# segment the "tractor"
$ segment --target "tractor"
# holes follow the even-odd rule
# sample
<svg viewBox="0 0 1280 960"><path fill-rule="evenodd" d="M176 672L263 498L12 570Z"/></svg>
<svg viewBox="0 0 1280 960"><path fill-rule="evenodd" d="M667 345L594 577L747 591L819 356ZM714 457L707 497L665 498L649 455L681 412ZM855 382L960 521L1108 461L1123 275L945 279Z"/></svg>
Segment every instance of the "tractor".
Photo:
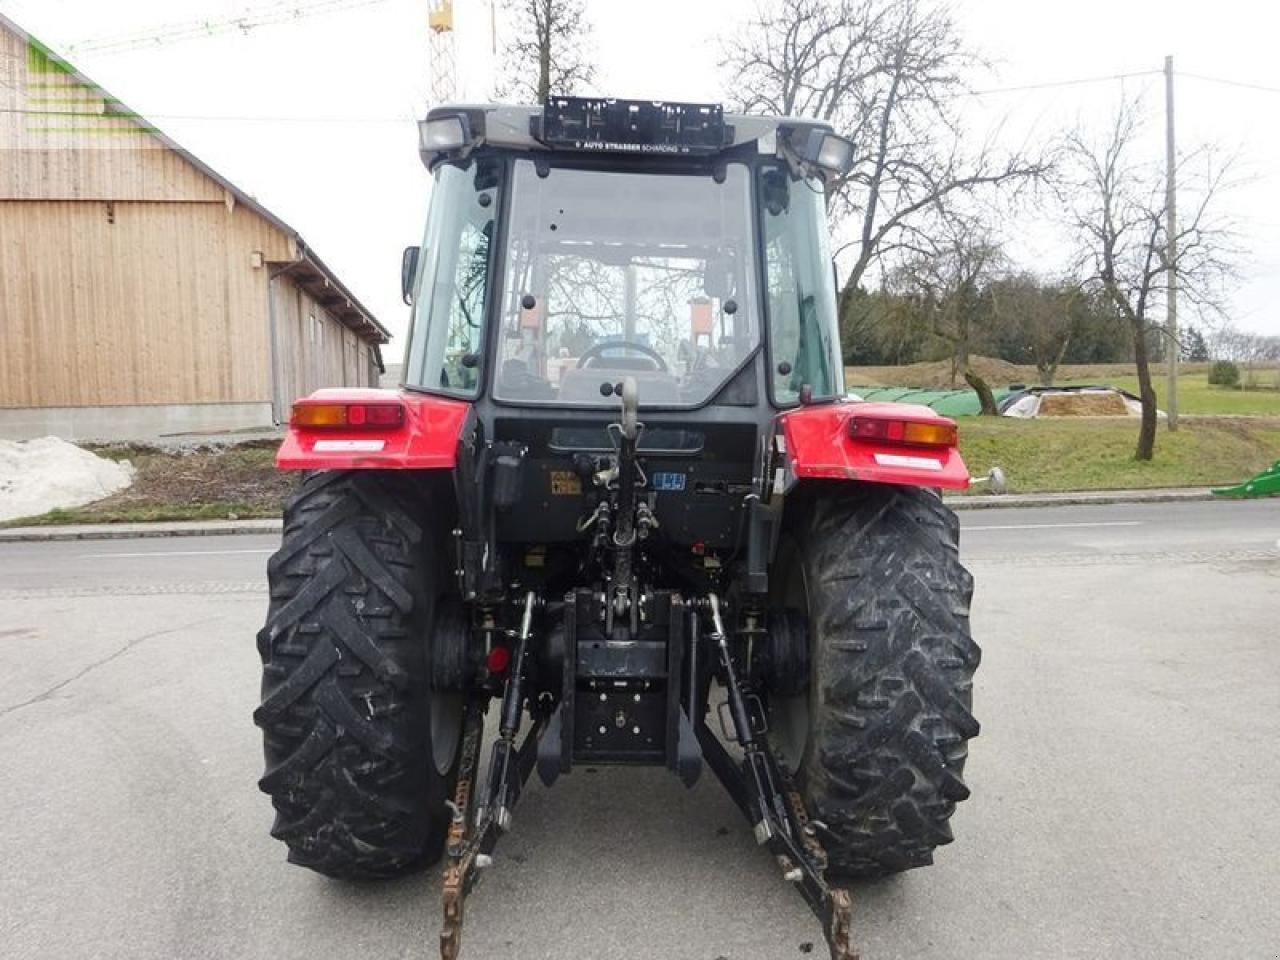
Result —
<svg viewBox="0 0 1280 960"><path fill-rule="evenodd" d="M663 766L689 786L709 767L821 923L834 959L854 958L849 882L925 866L952 836L948 820L969 791L963 779L978 651L968 629L972 581L958 558L958 522L940 492L969 485L954 422L923 406L862 402L845 396L826 199L854 165L854 145L817 120L726 114L719 105L555 97L542 106L466 105L435 107L419 125L421 156L434 181L422 246L405 250L401 282L412 311L401 389L324 389L295 402L277 466L306 473L285 507L282 547L269 559L270 611L258 638L264 681L255 720L265 735L265 791L290 861L338 879L389 878L444 859L441 957L458 956L466 895L495 858L534 770L547 787L576 768L619 764Z"/></svg>

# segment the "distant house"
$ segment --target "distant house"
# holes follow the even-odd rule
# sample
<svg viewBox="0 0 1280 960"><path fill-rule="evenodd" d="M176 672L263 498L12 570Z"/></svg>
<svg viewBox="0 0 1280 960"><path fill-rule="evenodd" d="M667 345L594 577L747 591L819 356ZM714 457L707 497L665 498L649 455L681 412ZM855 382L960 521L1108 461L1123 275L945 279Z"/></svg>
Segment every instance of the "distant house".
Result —
<svg viewBox="0 0 1280 960"><path fill-rule="evenodd" d="M133 438L267 426L286 418L290 400L321 386L377 386L388 333L293 229L56 56L12 22L0 15L0 437Z"/></svg>

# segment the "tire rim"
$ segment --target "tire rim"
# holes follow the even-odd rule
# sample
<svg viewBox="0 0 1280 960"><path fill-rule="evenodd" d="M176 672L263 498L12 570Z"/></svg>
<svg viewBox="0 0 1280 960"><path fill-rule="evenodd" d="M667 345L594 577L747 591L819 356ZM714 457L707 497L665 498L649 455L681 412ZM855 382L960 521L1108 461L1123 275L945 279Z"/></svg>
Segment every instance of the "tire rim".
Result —
<svg viewBox="0 0 1280 960"><path fill-rule="evenodd" d="M810 730L810 696L806 693L797 696L770 698L772 707L770 720L772 745L777 759L793 775L800 770L808 745Z"/></svg>
<svg viewBox="0 0 1280 960"><path fill-rule="evenodd" d="M432 691L429 713L430 717L432 756L434 767L440 775L446 775L454 765L460 743L464 704L462 695L458 693L445 693L441 691Z"/></svg>

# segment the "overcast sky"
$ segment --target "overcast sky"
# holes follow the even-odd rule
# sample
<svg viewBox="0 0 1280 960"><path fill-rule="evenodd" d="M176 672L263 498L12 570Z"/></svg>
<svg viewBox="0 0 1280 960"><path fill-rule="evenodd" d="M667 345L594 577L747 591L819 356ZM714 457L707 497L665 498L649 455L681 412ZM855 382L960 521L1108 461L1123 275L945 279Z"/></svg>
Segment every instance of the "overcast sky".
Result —
<svg viewBox="0 0 1280 960"><path fill-rule="evenodd" d="M399 251L419 238L430 182L418 159L413 121L429 103L427 0L348 0L351 8L242 33L114 51L74 51L69 58L81 70L291 223L395 334L405 329L407 309L399 301ZM1247 258L1231 304L1237 327L1280 335L1280 124L1280 61L1274 56L1280 17L1272 3L1222 0L1212 4L1179 0L1082 0L1054 4L1011 0L961 0L953 6L967 38L996 65L990 76L975 78L975 87L985 89L1162 69L1164 54L1173 54L1179 72L1273 87L1271 92L1180 76L1176 95L1180 147L1211 141L1240 152L1247 181L1228 198ZM751 0L588 0L600 73L599 92L624 97L719 100L725 81L717 66L721 41L751 8ZM280 0L2 0L0 10L59 51L100 38L156 31L166 25L283 6ZM1010 141L1048 137L1066 125L1104 121L1124 93L1145 93L1153 161L1162 156L1163 78L1153 76L982 96L966 109L975 128L1000 123ZM1007 237L1015 254L1039 269L1067 255L1047 226L1027 217L1008 226ZM463 40L465 94L481 96L487 83L486 37L473 30ZM455 0L464 18L469 4L487 10L487 0Z"/></svg>

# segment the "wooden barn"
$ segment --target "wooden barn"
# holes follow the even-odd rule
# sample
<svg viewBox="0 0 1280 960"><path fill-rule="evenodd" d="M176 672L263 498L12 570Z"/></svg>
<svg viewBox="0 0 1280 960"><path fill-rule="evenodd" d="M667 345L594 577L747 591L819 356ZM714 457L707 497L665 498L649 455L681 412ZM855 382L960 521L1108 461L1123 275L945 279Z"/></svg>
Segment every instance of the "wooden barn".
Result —
<svg viewBox="0 0 1280 960"><path fill-rule="evenodd" d="M0 437L15 439L51 434L71 439L127 439L265 427L286 418L290 400L321 386L377 386L388 333L292 228L0 15Z"/></svg>

